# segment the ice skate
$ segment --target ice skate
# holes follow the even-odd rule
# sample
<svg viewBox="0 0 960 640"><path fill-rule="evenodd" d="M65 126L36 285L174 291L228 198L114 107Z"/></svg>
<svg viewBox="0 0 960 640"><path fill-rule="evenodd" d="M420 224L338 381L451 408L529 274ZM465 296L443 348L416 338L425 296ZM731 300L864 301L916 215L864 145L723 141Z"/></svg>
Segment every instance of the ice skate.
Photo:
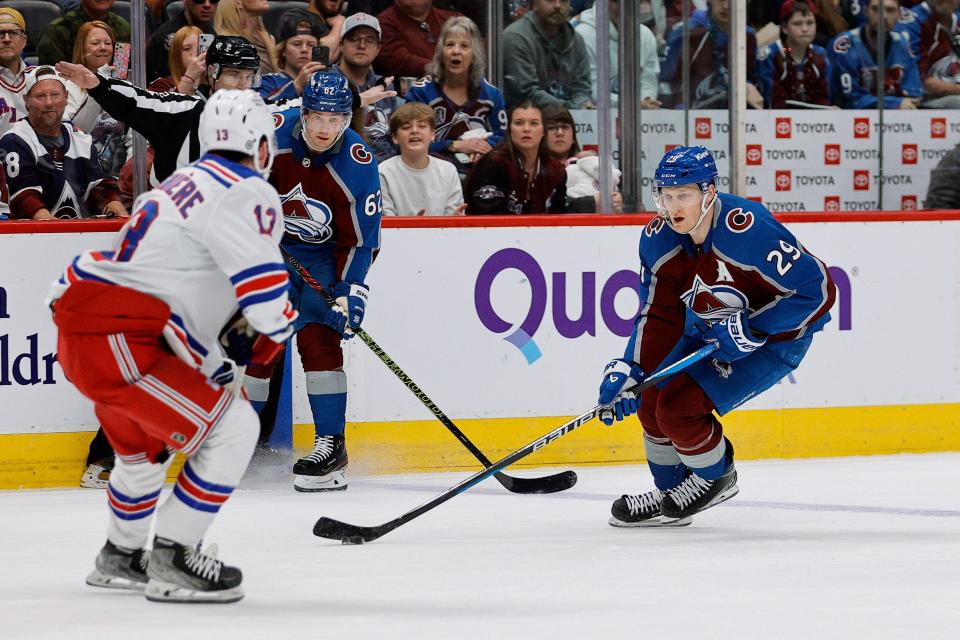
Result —
<svg viewBox="0 0 960 640"><path fill-rule="evenodd" d="M734 497L738 492L736 471L732 464L720 478L712 481L703 479L694 473L689 476L677 487L667 492L663 499L661 506L662 517L664 521L680 521L708 508Z"/></svg>
<svg viewBox="0 0 960 640"><path fill-rule="evenodd" d="M148 600L159 602L200 603L229 603L239 601L244 595L241 587L242 573L239 568L226 565L215 557L214 546L205 553L195 547L183 545L163 538L155 538L147 573L149 580L144 593Z"/></svg>
<svg viewBox="0 0 960 640"><path fill-rule="evenodd" d="M293 468L295 490L302 492L338 491L347 489L346 470L348 460L344 437L340 435L316 436L314 450L296 462Z"/></svg>
<svg viewBox="0 0 960 640"><path fill-rule="evenodd" d="M146 570L149 560L149 552L143 549L129 550L117 546L108 540L100 551L95 560L95 569L86 577L86 584L92 586L119 589L142 591L148 580Z"/></svg>
<svg viewBox="0 0 960 640"><path fill-rule="evenodd" d="M110 475L116 460L112 457L108 457L96 461L89 464L81 477L80 486L84 488L105 489L108 483Z"/></svg>
<svg viewBox="0 0 960 640"><path fill-rule="evenodd" d="M689 517L665 522L661 517L661 504L665 494L657 488L653 490L639 495L624 495L614 501L611 510L612 516L609 521L610 525L616 527L650 527L671 526L675 527L689 525L691 521Z"/></svg>

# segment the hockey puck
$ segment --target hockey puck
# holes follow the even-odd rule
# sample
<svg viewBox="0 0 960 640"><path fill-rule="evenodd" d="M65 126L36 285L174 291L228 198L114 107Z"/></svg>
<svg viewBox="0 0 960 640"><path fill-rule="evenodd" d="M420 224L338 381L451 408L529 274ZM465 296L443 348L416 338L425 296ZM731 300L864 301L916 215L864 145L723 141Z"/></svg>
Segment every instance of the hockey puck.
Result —
<svg viewBox="0 0 960 640"><path fill-rule="evenodd" d="M347 545L359 545L365 543L362 537L358 535L354 536L349 536L342 539L342 544Z"/></svg>

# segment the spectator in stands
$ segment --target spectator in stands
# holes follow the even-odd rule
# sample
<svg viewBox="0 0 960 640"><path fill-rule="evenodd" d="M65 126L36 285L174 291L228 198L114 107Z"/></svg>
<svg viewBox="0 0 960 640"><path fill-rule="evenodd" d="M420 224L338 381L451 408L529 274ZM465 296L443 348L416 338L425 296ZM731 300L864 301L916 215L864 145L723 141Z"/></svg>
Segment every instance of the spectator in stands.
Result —
<svg viewBox="0 0 960 640"><path fill-rule="evenodd" d="M941 159L936 168L931 171L927 194L924 204L924 209L960 209L960 144L951 150Z"/></svg>
<svg viewBox="0 0 960 640"><path fill-rule="evenodd" d="M827 49L834 38L839 34L849 29L848 24L838 10L835 0L815 0L814 2L817 27L814 43Z"/></svg>
<svg viewBox="0 0 960 640"><path fill-rule="evenodd" d="M468 203L467 214L515 214L564 213L571 210L566 195L566 173L562 163L547 153L544 137L544 127L541 108L531 100L525 100L511 109L509 120L509 133L500 144L478 161L468 178L464 192Z"/></svg>
<svg viewBox="0 0 960 640"><path fill-rule="evenodd" d="M147 86L148 90L158 92L167 92L171 91L187 95L194 94L201 84L205 65L204 60L205 56L199 53L199 36L204 32L197 26L183 26L173 34L168 49L166 66L169 70L169 75L156 79Z"/></svg>
<svg viewBox="0 0 960 640"><path fill-rule="evenodd" d="M326 25L318 16L304 9L292 9L283 13L280 24L278 49L280 72L265 75L258 90L265 100L274 101L282 99L294 99L299 97L310 78L315 72L324 68L321 63L311 61L313 49L318 46L320 37L326 32Z"/></svg>
<svg viewBox="0 0 960 640"><path fill-rule="evenodd" d="M30 72L25 79L25 98L27 117L15 123L0 140L0 156L5 164L8 186L12 195L10 206L12 217L22 219L85 218L95 216L127 217L128 213L120 202L116 180L103 175L93 149L91 137L62 120L67 104L67 85L51 66L39 66Z"/></svg>
<svg viewBox="0 0 960 640"><path fill-rule="evenodd" d="M670 83L675 108L687 106L692 109L724 109L728 107L729 89L728 47L730 23L730 0L709 0L708 9L696 11L690 19L689 38L690 64L686 71L681 68L683 41L683 29L678 27L668 34L666 57L661 69L661 80ZM757 109L763 109L763 97L757 87L759 83L756 72L756 58L757 44L753 29L748 27L746 38L746 54L747 68L746 99L748 106ZM689 89L690 105L683 105L683 89L684 75Z"/></svg>
<svg viewBox="0 0 960 640"><path fill-rule="evenodd" d="M23 97L23 91L25 75L32 67L28 67L21 57L24 48L27 42L26 25L23 16L15 9L3 6L0 10L0 135L4 134L10 125L26 113Z"/></svg>
<svg viewBox="0 0 960 640"><path fill-rule="evenodd" d="M381 50L375 62L375 66L379 73L397 78L409 77L418 78L423 77L426 65L432 60L443 23L450 18L461 14L456 12L446 11L432 7L430 0L396 0L393 6L380 13L378 17L382 30L381 41Z"/></svg>
<svg viewBox="0 0 960 640"><path fill-rule="evenodd" d="M72 100L66 116L74 126L87 133L92 137L96 156L99 160L104 175L117 177L132 147L132 137L127 136L127 128L104 111L94 99L90 98L85 90L68 83L69 90ZM72 59L73 63L82 65L94 72L111 64L114 51L114 40L112 30L109 25L101 21L91 21L81 25L76 38Z"/></svg>
<svg viewBox="0 0 960 640"><path fill-rule="evenodd" d="M371 15L363 13L356 13L347 17L342 27L341 60L336 66L361 94L375 89L379 86L390 91L392 95L372 102L366 100L364 113L362 132L379 162L396 155L397 151L391 140L389 121L391 114L404 102L392 91L393 85L390 78L384 78L373 72L372 65L380 50L381 28L378 19Z"/></svg>
<svg viewBox="0 0 960 640"><path fill-rule="evenodd" d="M512 105L529 99L538 105L561 104L571 109L592 108L590 65L584 41L567 21L570 8L570 0L534 0L531 11L526 12L521 19L508 26L503 33L503 62L506 100Z"/></svg>
<svg viewBox="0 0 960 640"><path fill-rule="evenodd" d="M571 211L593 212L599 208L599 159L594 151L582 150L576 136L575 122L570 112L561 105L548 105L541 110L546 133L546 150L549 155L561 161L567 173L567 196ZM623 213L623 199L621 194L616 191L612 194L613 213ZM615 183L619 181L620 172L614 167L613 172Z"/></svg>
<svg viewBox="0 0 960 640"><path fill-rule="evenodd" d="M462 215L465 211L461 183L456 167L446 160L430 156L430 146L434 138L434 110L422 103L412 102L401 106L390 118L390 133L394 142L400 149L400 154L389 159L378 165L382 190L383 215L423 216Z"/></svg>
<svg viewBox="0 0 960 640"><path fill-rule="evenodd" d="M175 17L165 22L154 31L147 44L146 51L146 76L149 81L171 75L171 70L169 66L169 53L175 33L187 26L196 27L204 33L213 33L213 20L218 0L183 0L183 11Z"/></svg>
<svg viewBox="0 0 960 640"><path fill-rule="evenodd" d="M205 53L205 76L208 86L201 87L200 95L185 95L151 92L121 80L107 78L80 65L60 63L56 67L64 77L87 91L109 113L142 135L153 145L155 154L150 183L156 186L176 169L199 158L198 127L206 96L220 88L249 89L259 85L260 61L256 48L242 37L218 35Z"/></svg>
<svg viewBox="0 0 960 640"><path fill-rule="evenodd" d="M930 0L926 4L930 10L930 14L920 27L920 35L918 67L923 84L924 93L923 108L944 108L953 109L960 108L960 59L957 54L960 49L960 20L957 15L960 8L960 0Z"/></svg>
<svg viewBox="0 0 960 640"><path fill-rule="evenodd" d="M331 63L339 60L341 53L339 48L342 37L342 28L344 20L343 10L344 0L310 0L309 11L314 14L320 16L324 23L325 29L320 39L319 45L329 47L329 59Z"/></svg>
<svg viewBox="0 0 960 640"><path fill-rule="evenodd" d="M635 46L640 74L640 108L645 109L657 109L662 105L657 98L659 93L658 78L660 68L656 37L649 28L641 24L639 27L638 42ZM596 6L594 5L582 12L575 30L584 41L590 66L591 94L593 102L597 105L597 25ZM615 108L619 103L619 37L618 33L619 19L619 0L608 0L610 27L609 52L611 77L610 82L611 91L610 104Z"/></svg>
<svg viewBox="0 0 960 640"><path fill-rule="evenodd" d="M478 28L469 18L458 16L448 20L442 28L433 58L426 68L427 77L413 85L406 95L407 101L424 103L431 107L436 116L435 129L435 140L430 146L430 151L454 163L459 173L465 176L474 163L487 153L506 136L507 128L507 113L502 92L484 79L485 57L482 38Z"/></svg>
<svg viewBox="0 0 960 640"><path fill-rule="evenodd" d="M111 11L115 0L81 0L78 8L67 12L47 26L41 34L38 46L38 59L40 64L52 64L71 59L77 33L83 23L93 20L99 20L109 25L113 32L116 42L130 42L130 26L127 21Z"/></svg>
<svg viewBox="0 0 960 640"><path fill-rule="evenodd" d="M816 105L827 106L831 105L828 89L828 66L826 49L813 44L816 28L816 12L811 0L785 0L780 9L781 38L762 49L758 58L758 75L766 106L777 109L807 107L803 105Z"/></svg>
<svg viewBox="0 0 960 640"><path fill-rule="evenodd" d="M277 63L278 57L274 36L267 31L262 17L269 9L268 0L219 0L214 18L214 30L217 35L242 37L256 47L260 61L261 76L278 71Z"/></svg>
<svg viewBox="0 0 960 640"><path fill-rule="evenodd" d="M880 20L885 20L886 33L884 87L884 108L917 109L922 91L920 76L916 61L910 51L907 36L893 30L898 18L900 9L897 0L870 0L867 9L867 20L865 25L846 32L837 37L830 50L830 89L833 100L844 108L855 109L877 108L877 83L878 71L876 45Z"/></svg>

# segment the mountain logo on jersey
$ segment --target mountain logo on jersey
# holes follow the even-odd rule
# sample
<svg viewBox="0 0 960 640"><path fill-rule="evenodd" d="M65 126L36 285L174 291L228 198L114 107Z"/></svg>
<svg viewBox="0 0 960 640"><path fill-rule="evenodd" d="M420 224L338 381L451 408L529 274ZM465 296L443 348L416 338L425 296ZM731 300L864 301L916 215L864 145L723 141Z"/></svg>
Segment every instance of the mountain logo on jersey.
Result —
<svg viewBox="0 0 960 640"><path fill-rule="evenodd" d="M281 203L283 208L285 231L306 243L321 244L329 240L333 236L332 226L333 214L331 209L325 202L307 197L299 183L298 184L288 192L280 196Z"/></svg>
<svg viewBox="0 0 960 640"><path fill-rule="evenodd" d="M64 182L63 189L57 201L51 211L55 217L61 219L76 219L80 217L81 208L78 203L78 199L75 194L69 182Z"/></svg>
<svg viewBox="0 0 960 640"><path fill-rule="evenodd" d="M735 287L724 284L707 285L698 274L694 279L690 289L683 294L681 298L685 305L700 318L708 323L718 322L723 320L748 306L747 297Z"/></svg>

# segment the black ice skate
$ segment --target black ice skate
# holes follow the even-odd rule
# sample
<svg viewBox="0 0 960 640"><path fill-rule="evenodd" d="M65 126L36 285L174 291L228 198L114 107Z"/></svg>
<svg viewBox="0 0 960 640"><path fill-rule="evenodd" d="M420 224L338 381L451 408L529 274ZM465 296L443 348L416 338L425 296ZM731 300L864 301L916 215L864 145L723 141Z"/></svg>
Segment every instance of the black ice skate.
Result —
<svg viewBox="0 0 960 640"><path fill-rule="evenodd" d="M625 495L614 501L611 509L612 517L609 521L610 525L616 527L637 527L682 526L689 525L691 521L689 517L677 520L663 521L661 517L661 504L665 494L657 488L652 491L637 495Z"/></svg>
<svg viewBox="0 0 960 640"><path fill-rule="evenodd" d="M244 597L241 586L242 574L239 568L227 565L215 558L215 551L206 554L195 547L184 545L156 536L147 570L149 580L144 593L148 601L194 603L202 602L221 603L237 602Z"/></svg>
<svg viewBox="0 0 960 640"><path fill-rule="evenodd" d="M129 550L116 546L108 540L95 559L95 569L86 577L86 583L91 586L142 591L145 587L148 581L146 570L149 560L149 552L143 549Z"/></svg>
<svg viewBox="0 0 960 640"><path fill-rule="evenodd" d="M293 468L295 490L303 492L338 491L347 489L346 471L348 460L344 435L325 435L316 437L313 451L295 463Z"/></svg>
<svg viewBox="0 0 960 640"><path fill-rule="evenodd" d="M733 497L738 493L736 470L731 463L729 469L719 478L712 481L703 479L694 473L689 476L677 487L668 491L664 497L661 505L662 519L666 521L679 521Z"/></svg>

